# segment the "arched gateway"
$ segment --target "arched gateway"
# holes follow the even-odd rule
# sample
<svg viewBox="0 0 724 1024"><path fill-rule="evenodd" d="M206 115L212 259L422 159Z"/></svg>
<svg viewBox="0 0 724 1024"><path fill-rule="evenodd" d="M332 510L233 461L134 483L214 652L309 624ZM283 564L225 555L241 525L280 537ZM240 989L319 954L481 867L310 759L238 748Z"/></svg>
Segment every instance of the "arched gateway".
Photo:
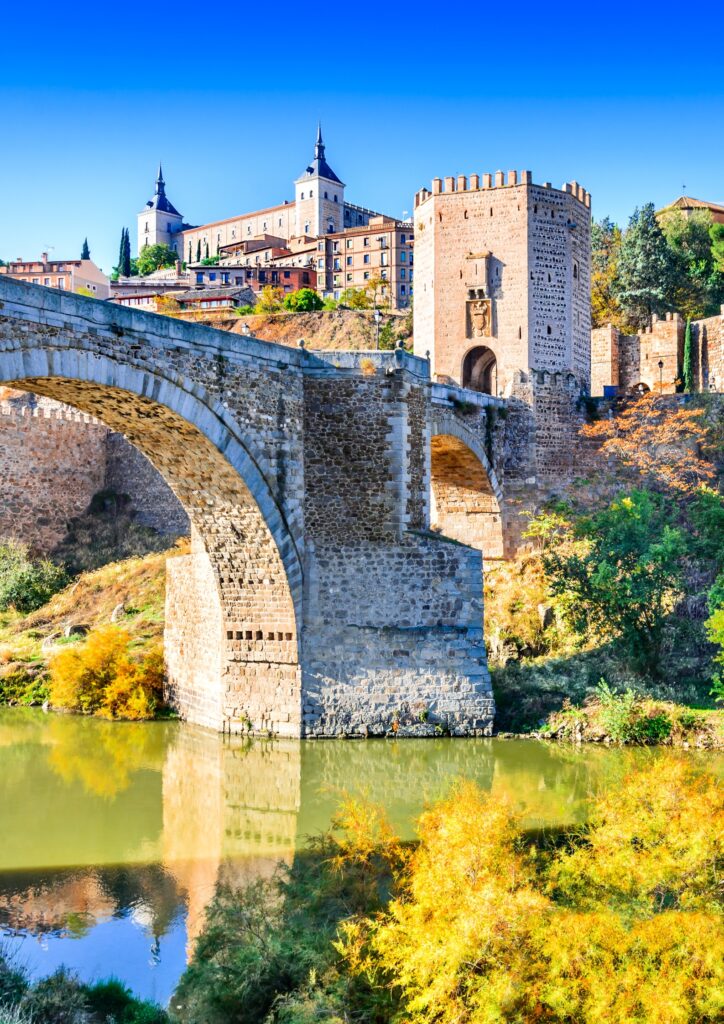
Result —
<svg viewBox="0 0 724 1024"><path fill-rule="evenodd" d="M126 435L159 469L188 512L193 528L193 554L168 561L166 646L169 698L187 719L230 732L249 728L293 736L385 732L393 724L442 722L455 733L489 732L493 710L483 639L480 552L449 543L429 533L429 386L425 361L400 353L316 355L6 279L0 282L0 382L72 404Z"/></svg>

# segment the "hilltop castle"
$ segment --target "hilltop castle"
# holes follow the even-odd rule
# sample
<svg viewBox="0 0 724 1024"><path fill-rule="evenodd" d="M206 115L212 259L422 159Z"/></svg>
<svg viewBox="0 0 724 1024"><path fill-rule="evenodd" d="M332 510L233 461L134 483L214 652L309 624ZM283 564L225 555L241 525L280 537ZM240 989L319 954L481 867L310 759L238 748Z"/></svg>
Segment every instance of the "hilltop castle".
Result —
<svg viewBox="0 0 724 1024"><path fill-rule="evenodd" d="M218 255L224 266L260 267L269 269L267 284L282 284L283 276L271 274L273 269L303 267L313 270L315 283L322 296L339 299L344 289L363 288L378 276L388 304L394 308L406 308L412 293L411 227L399 220L347 201L345 194L346 185L328 163L321 129L318 125L313 160L294 182L295 200L195 227L189 226L167 196L163 172L159 165L154 194L138 215L138 252L146 245L164 244L175 250L179 258L197 272L196 284L246 284L243 278L221 279L214 270L204 271L200 261Z"/></svg>

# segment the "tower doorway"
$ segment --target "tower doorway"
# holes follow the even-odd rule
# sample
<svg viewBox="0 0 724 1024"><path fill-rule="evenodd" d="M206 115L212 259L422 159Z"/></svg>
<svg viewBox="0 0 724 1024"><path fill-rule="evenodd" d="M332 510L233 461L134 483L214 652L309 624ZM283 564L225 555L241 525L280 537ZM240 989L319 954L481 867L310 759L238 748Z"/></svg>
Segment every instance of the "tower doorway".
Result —
<svg viewBox="0 0 724 1024"><path fill-rule="evenodd" d="M498 386L497 361L494 352L486 346L476 346L467 353L463 362L462 381L462 386L475 391L497 396Z"/></svg>

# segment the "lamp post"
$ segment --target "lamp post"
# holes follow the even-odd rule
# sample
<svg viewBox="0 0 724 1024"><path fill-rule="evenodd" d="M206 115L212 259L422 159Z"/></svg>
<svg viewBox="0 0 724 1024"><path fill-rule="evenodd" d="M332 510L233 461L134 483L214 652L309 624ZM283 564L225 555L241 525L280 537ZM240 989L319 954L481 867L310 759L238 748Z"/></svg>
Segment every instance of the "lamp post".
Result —
<svg viewBox="0 0 724 1024"><path fill-rule="evenodd" d="M661 358L658 362L659 371L660 379L660 394L663 394L663 373L664 363Z"/></svg>
<svg viewBox="0 0 724 1024"><path fill-rule="evenodd" d="M376 349L379 350L379 327L380 323L381 315L379 308L375 307L374 311L374 315L376 334Z"/></svg>

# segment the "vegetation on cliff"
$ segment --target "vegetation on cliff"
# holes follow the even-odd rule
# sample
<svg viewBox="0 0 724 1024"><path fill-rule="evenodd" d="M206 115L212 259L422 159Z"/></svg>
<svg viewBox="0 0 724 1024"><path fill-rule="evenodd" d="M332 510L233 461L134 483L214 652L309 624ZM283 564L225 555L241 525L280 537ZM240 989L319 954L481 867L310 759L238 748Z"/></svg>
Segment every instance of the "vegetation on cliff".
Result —
<svg viewBox="0 0 724 1024"><path fill-rule="evenodd" d="M676 711L674 704L712 710L716 699L724 636L721 626L724 601L724 499L718 489L722 443L721 407L702 398L681 408L668 408L666 400L649 395L590 425L585 432L598 441L602 457L600 476L577 484L533 518L526 532L535 549L488 573L486 581L486 625L500 730L541 729L548 716L564 707L579 716L577 730L562 728L570 720L552 719L547 726L552 733L601 738L600 679L613 691L668 703L668 709L649 709L655 718L661 712L672 724L659 738L709 743L721 736L715 711L703 719ZM634 703L629 740L633 740L640 704Z"/></svg>

